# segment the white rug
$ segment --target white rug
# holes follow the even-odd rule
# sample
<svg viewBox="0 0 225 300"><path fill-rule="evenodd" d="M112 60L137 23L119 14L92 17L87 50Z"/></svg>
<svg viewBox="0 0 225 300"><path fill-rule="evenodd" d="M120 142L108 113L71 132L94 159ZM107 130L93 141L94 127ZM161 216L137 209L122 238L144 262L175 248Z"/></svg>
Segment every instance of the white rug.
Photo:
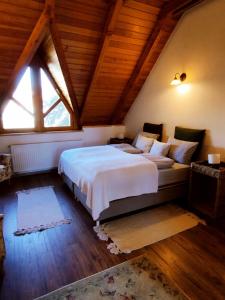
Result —
<svg viewBox="0 0 225 300"><path fill-rule="evenodd" d="M205 223L193 214L173 204L168 204L126 217L121 218L104 224L93 228L101 240L106 240L110 239L112 241L107 247L111 253L117 254L122 253L129 253L135 250L170 237L195 226L201 223Z"/></svg>
<svg viewBox="0 0 225 300"><path fill-rule="evenodd" d="M17 192L18 201L17 220L17 231L13 233L16 235L22 235L54 227L57 225L70 223L70 220L65 218L62 212L52 186L44 187L26 190Z"/></svg>

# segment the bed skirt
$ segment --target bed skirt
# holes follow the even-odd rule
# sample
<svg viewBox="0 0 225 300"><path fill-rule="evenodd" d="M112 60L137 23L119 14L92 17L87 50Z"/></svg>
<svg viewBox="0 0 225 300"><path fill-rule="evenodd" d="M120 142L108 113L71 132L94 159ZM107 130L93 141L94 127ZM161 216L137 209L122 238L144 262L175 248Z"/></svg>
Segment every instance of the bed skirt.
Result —
<svg viewBox="0 0 225 300"><path fill-rule="evenodd" d="M188 192L188 181L183 181L177 183L161 186L160 185L159 189L157 193L145 194L138 196L129 197L112 201L110 203L110 207L104 210L100 215L98 221L100 221L113 217L145 208L160 204L166 202L181 198L187 198ZM76 184L71 181L65 174L62 174L63 181L64 181L73 193L78 202L79 200L89 213L91 216L91 210L86 204L86 195L80 191Z"/></svg>

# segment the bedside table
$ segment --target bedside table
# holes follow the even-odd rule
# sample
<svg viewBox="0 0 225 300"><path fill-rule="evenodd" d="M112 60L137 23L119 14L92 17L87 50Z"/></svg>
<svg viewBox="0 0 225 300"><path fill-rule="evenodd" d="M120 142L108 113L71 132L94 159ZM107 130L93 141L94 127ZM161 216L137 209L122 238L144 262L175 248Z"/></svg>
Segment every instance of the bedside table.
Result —
<svg viewBox="0 0 225 300"><path fill-rule="evenodd" d="M110 141L109 139L108 144L122 144L120 143L132 144L133 140L129 138L125 137L123 139L117 138L110 138Z"/></svg>
<svg viewBox="0 0 225 300"><path fill-rule="evenodd" d="M202 214L211 218L215 218L225 216L225 162L221 162L218 166L208 164L207 160L198 162L192 163L191 170L190 182L189 199L189 206Z"/></svg>

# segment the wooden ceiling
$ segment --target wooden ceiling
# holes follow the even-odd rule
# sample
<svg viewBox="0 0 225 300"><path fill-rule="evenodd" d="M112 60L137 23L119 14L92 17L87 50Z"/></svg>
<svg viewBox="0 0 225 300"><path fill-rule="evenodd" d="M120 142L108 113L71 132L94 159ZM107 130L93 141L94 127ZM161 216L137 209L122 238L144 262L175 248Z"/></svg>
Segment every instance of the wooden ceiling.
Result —
<svg viewBox="0 0 225 300"><path fill-rule="evenodd" d="M0 0L0 83L1 107L0 114L25 68L30 62L37 50L54 74L54 63L56 68L61 68L78 125L117 124L121 123L130 107L135 99L145 80L155 63L180 17L191 7L203 1L200 0L88 0Z"/></svg>

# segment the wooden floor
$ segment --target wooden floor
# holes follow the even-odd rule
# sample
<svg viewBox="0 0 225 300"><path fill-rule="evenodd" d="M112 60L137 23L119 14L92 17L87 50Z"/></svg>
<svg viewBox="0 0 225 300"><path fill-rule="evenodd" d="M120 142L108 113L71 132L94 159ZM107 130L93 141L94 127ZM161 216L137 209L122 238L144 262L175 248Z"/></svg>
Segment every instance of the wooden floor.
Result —
<svg viewBox="0 0 225 300"><path fill-rule="evenodd" d="M5 216L4 223L4 232L7 254L4 264L5 274L1 288L0 299L21 300L29 300L87 276L108 268L145 252L149 252L157 265L173 280L190 299L203 300L225 299L225 221L209 226L201 225L168 239L134 252L129 255L121 255L117 256L110 254L106 248L106 242L98 240L92 229L93 222L83 207L73 199L72 195L56 173L15 178L9 186L0 184L0 212L4 212ZM16 216L17 202L15 192L22 189L44 186L54 185L56 193L65 216L72 219L72 223L68 225L62 225L42 232L16 237L12 234L16 229Z"/></svg>

